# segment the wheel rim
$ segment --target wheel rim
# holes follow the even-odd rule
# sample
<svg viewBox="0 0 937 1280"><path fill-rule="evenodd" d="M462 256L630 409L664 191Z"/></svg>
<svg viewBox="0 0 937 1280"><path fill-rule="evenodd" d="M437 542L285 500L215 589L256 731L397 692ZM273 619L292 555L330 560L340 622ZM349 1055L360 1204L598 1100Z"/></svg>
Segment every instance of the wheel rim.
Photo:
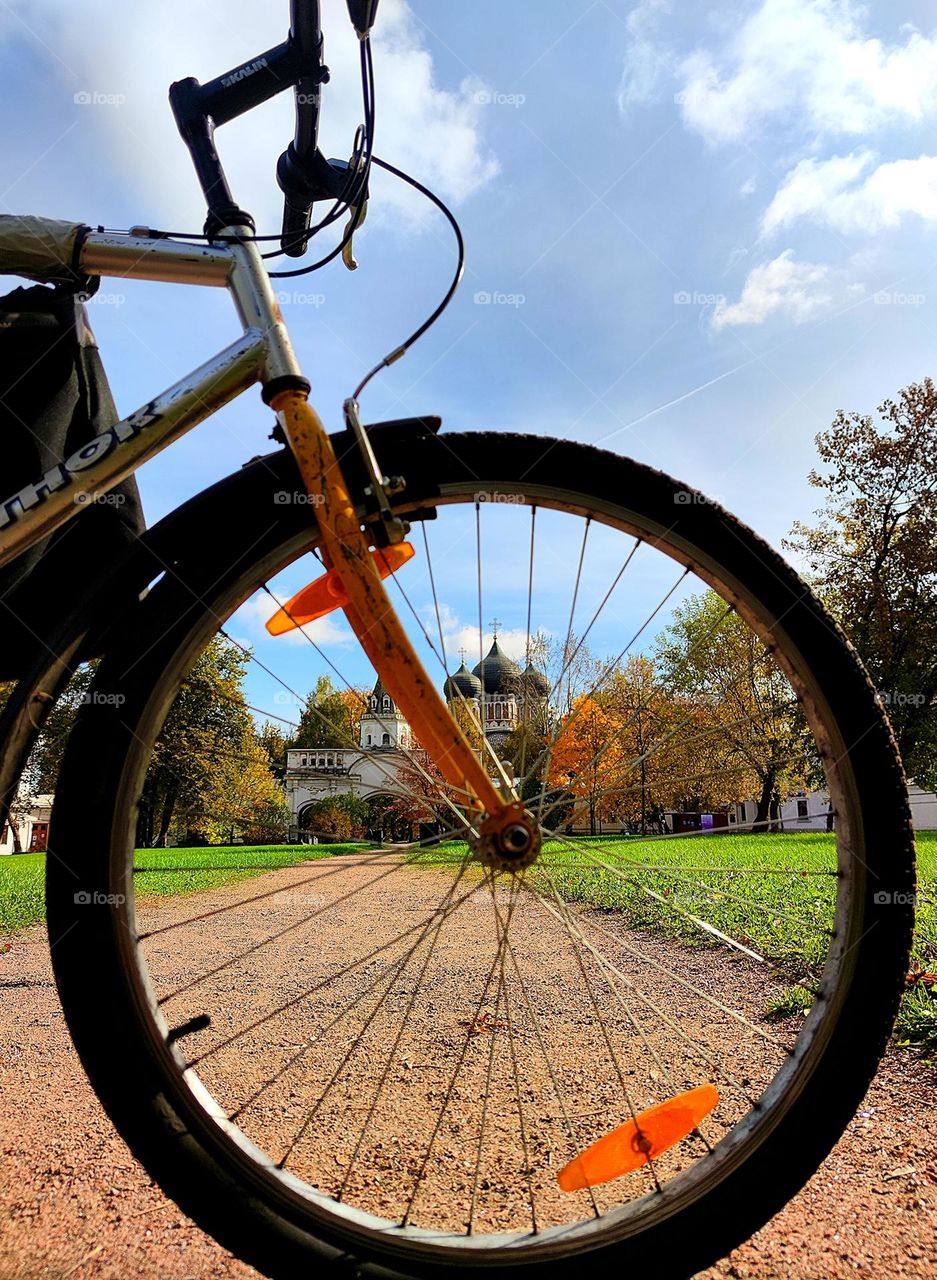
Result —
<svg viewBox="0 0 937 1280"><path fill-rule="evenodd" d="M179 1036L178 1027L187 1025L183 995L196 989L189 984L177 995L165 989L150 971L151 960L147 954L161 937L178 935L186 926L174 923L169 931L140 927L141 943L135 943L134 887L139 895L146 876L129 876L133 840L128 841L130 808L125 811L123 833L118 820L112 852L113 882L127 886L127 930L122 936L127 970L144 1029L164 1062L168 1079L173 1080L179 1105L200 1125L208 1141L216 1144L241 1175L279 1203L287 1214L304 1222L310 1231L343 1246L350 1245L372 1257L398 1257L415 1266L483 1259L493 1251L504 1251L507 1260L523 1261L561 1258L575 1251L623 1238L668 1219L686 1205L698 1200L747 1159L791 1105L821 1056L835 1024L837 1012L848 990L851 968L851 948L859 924L858 904L863 898L861 829L856 822L858 809L849 762L831 724L822 693L798 664L798 654L786 651L782 634L777 629L770 639L781 646L773 659L782 665L785 679L793 684L817 737L822 739L826 761L826 779L836 812L838 865L827 868L838 887L835 923L830 911L824 919L836 934L821 977L814 966L823 993L795 1035L788 1024L772 1029L769 1036L778 1044L773 1065L759 1076L745 1077L749 1084L736 1080L725 1094L746 1093L756 1107L743 1117L736 1108L713 1130L700 1129L710 1146L718 1149L718 1159L704 1153L699 1159L683 1159L682 1167L673 1167L669 1154L644 1172L636 1173L593 1194L581 1193L570 1201L595 1200L598 1213L568 1211L565 1219L549 1207L536 1215L536 1231L531 1231L530 1223L501 1230L489 1201L497 1197L498 1186L482 1187L485 1120L481 1122L482 1139L479 1145L477 1131L472 1137L483 1153L471 1175L471 1192L463 1195L462 1206L455 1211L464 1218L467 1206L472 1230L453 1231L449 1225L453 1215L447 1203L438 1214L446 1223L433 1225L410 1208L403 1214L381 1216L370 1208L381 1200L366 1188L351 1197L349 1177L344 1174L340 1182L324 1186L321 1152L296 1168L312 1170L321 1187L317 1190L287 1162L281 1169L279 1158L263 1152L264 1123L248 1121L243 1099L236 1098L237 1072L229 1064L227 1083L216 1073L209 1083L203 1081L210 1055L204 1044L209 1030ZM493 1000L482 998L478 1014L487 1014L489 1026L470 1025L464 1038L450 1056L450 1064L461 1070L458 1059L465 1047L482 1038L488 1053L487 1064L476 1064L475 1079L480 1069L486 1086L481 1095L492 1097L491 1083L499 1064L511 1069L516 1097L521 1097L524 1089L518 1081L517 1044L509 1044L513 1021L524 1022L527 1039L536 1042L538 1017L532 1000L523 1010L523 982L518 981L514 1005L510 1005L510 981L502 977ZM521 493L535 500L535 511L573 520L588 515L592 529L600 526L619 535L643 537L642 547L649 547L649 539L660 538L664 530L636 517L627 520L620 509L541 488L504 484L501 491L507 496ZM588 923L579 925L568 915L558 921L580 952L591 957L611 989L617 980L620 992L627 975L622 975L622 956L628 952L628 941L612 930L613 955L597 961L593 949L602 947L603 927L588 914ZM764 633L765 622L740 583L722 581L713 566L687 544L656 548L692 567L700 582L718 587L746 619ZM508 876L507 898L504 883L484 883L471 889L472 896L481 890L491 894L494 920L513 920L521 895L530 893L528 886L518 887L518 879ZM607 1113L601 1121L607 1127L641 1110L637 1096L651 1092L653 1075L645 1075L634 1088L619 1091L629 1100L615 1111L606 1098ZM468 504L480 518L479 504L473 502L469 485L453 485L441 491L439 529L445 525L447 507ZM734 1024L749 1038L756 1036L761 1044L768 1043L763 1019L746 1015L737 1023L723 1002L716 1022ZM136 795L145 762L139 750L128 757L125 791L128 799ZM528 1170L534 1153L526 1147L522 1101L515 1107L515 1155L521 1156ZM589 857L590 871L618 878L622 866L629 866L632 879L636 875L634 859L621 864L615 856L604 867ZM663 1063L669 1082L657 1082L656 1093L666 1097L676 1084L688 1082L686 1069L679 1080L673 1060ZM284 562L291 562L302 544L297 540L269 557L271 574ZM461 888L472 884L456 850L455 876L450 872L448 880ZM691 911L674 901L671 906L685 924L688 914L716 928L703 910ZM711 905L719 880L704 877L697 894ZM232 583L221 611L242 599L245 583ZM152 704L144 718L151 731L162 718L166 706ZM540 873L546 872L547 886L563 862L542 856ZM720 928L723 944L727 938L737 943L736 954L761 952ZM548 916L549 890L541 879L535 905ZM550 1079L560 1112L566 1111L563 1080ZM433 1202L433 1189L428 1173L417 1179L418 1192ZM568 1115L552 1119L548 1127L551 1141L556 1131L571 1127ZM682 990L712 1011L697 983ZM647 1043L647 1017L638 1020L644 1030L641 1049L652 1061L655 1055ZM590 852L575 836L572 842L560 840L561 849ZM424 876L431 870L423 863L395 875ZM581 1132L570 1148L574 1154L586 1144ZM261 892L249 882L239 900ZM480 1230L480 1223L490 1219L497 1229L486 1233ZM580 557L576 593L582 588L583 561ZM637 994L633 1000L645 1015L649 1007ZM442 584L434 579L433 590L438 606ZM152 910L144 891L143 921ZM612 1035L622 1033L624 1015L620 1015ZM561 1077L570 1070L567 1057L557 1071ZM564 893L553 905L563 917ZM555 1191L540 1198L549 1205L557 1200ZM180 654L180 670L187 665L192 654ZM685 984L691 981L685 973L669 975ZM607 1068L621 1085L623 1076L615 1067ZM378 1078L379 1092L386 1089L388 1077ZM355 1158L364 1160L364 1147L357 1145ZM199 980L200 997L205 995L206 979ZM177 1033L170 1046L166 1035L175 1028ZM193 648L201 647L202 636L193 637ZM547 1076L551 1076L547 1053L543 1053ZM586 1128L586 1137L598 1132L596 1125ZM599 1013L600 1003L592 997L593 1013ZM452 1099L438 1113L444 1120ZM438 1137L438 1128L428 1151L431 1156ZM660 964L660 952L653 951L651 961ZM310 1125L302 1130L303 1140L312 1134ZM676 1042L681 1038L673 1026L669 1031ZM555 1162L548 1166L550 1179L555 1176ZM700 1059L697 1055L697 1078L702 1079ZM734 1073L723 1073L722 1088ZM486 1209L482 1192L491 1191ZM666 1013L673 1018L673 1010L658 1011L659 1019ZM631 847L642 849L646 842L638 840ZM450 675L456 664L450 660L446 665ZM501 949L501 956L511 956L509 947ZM665 876L670 863L657 868ZM439 561L435 562L435 579L439 578ZM647 846L660 845L660 841L647 840ZM614 1047L608 1055L609 1063L614 1061ZM417 950L416 969L423 955ZM394 1053L400 1047L390 1038ZM237 1112L236 1122L229 1119L233 1111ZM799 876L804 867L793 868ZM766 915L764 905L756 908Z"/></svg>

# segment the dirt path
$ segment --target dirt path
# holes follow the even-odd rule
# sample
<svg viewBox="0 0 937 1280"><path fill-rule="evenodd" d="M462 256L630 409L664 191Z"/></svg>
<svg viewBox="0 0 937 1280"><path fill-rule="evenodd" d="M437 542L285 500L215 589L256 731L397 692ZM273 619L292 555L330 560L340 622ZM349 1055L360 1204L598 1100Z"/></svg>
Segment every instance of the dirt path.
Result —
<svg viewBox="0 0 937 1280"><path fill-rule="evenodd" d="M448 1081L442 1066L467 1042L465 1061L433 1156L438 1172L420 1187L427 1205L464 1196L473 1174L460 1163L459 1132L473 1121L493 1063L492 1114L510 1114L503 1061L493 1054L490 1025L504 1027L505 1011L492 990L476 1021L464 993L490 966L493 915L488 891L473 885L430 951L428 944L398 973L388 1001L370 1000L404 951L391 943L438 903L442 872L395 869L393 861L361 858L288 869L209 894L152 904L140 913L145 929L158 930L146 945L153 976L173 1024L211 1008L212 1027L185 1040L189 1054L208 1053L199 1073L226 1105L241 1105L298 1054L303 1070L290 1069L245 1108L243 1127L282 1155L328 1079L337 1080L313 1127L296 1143L290 1167L328 1191L341 1187L376 1212L397 1212L402 1186L419 1166ZM256 1274L203 1235L149 1182L114 1132L86 1083L69 1041L52 981L42 930L20 935L0 958L0 1280L243 1280ZM937 1276L933 1079L904 1054L890 1057L855 1121L808 1187L767 1228L704 1276L783 1280ZM566 1143L556 1092L532 1049L539 1036L548 1039L563 1095L574 1100L572 1121L584 1142L606 1129L616 1089L610 1077L587 1066L599 1053L581 970L547 913L517 917L511 927L528 969L530 1005L510 1012L522 1059L531 1146L544 1175L535 1188L544 1217L566 1210L553 1190ZM774 1050L761 1035L745 1032L694 995L694 987L721 991L761 1028L767 984L755 964L628 935L609 915L588 912L577 927L614 946L619 982L639 984L649 1000L662 1002L694 1040L722 1049L731 1035L738 1071L755 1083L772 1068ZM524 1202L528 1187L506 1156L517 1133L503 1118L490 1125L475 1221L482 1227L506 1227L503 1205ZM393 1059L394 1104L369 1108L404 1011L407 1026ZM654 1039L647 1027L642 1035L597 994L615 1038L638 1048ZM627 1081L639 1107L660 1096L653 1069L634 1068ZM671 1053L669 1065L682 1088L699 1079L698 1063ZM367 1122L369 1158L354 1163L355 1136ZM379 955L336 979L349 955L364 958ZM310 1017L334 1030L310 1043ZM191 916L221 906L231 909L189 925ZM254 1032L227 1040L258 1017L267 1019ZM277 948L250 949L280 931ZM408 877L405 902L399 891L400 875Z"/></svg>

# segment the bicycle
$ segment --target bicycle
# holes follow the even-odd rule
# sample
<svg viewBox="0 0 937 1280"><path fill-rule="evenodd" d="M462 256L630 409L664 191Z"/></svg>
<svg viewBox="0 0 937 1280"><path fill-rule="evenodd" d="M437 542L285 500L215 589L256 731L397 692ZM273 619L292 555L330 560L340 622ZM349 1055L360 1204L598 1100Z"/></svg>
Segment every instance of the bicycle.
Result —
<svg viewBox="0 0 937 1280"><path fill-rule="evenodd" d="M347 165L324 160L317 143L320 88L327 80L316 0L292 0L289 39L207 85L177 83L170 98L209 207L204 240L137 228L122 234L41 219L0 218L0 266L42 281L66 271L228 288L245 331L225 350L0 505L0 564L15 558L78 511L75 495L100 496L215 410L259 381L285 447L252 462L148 531L108 576L89 583L87 608L61 625L5 710L1 791L8 797L46 716L94 633L99 662L60 769L47 874L48 925L56 983L79 1056L114 1124L147 1170L199 1225L268 1276L298 1276L314 1263L369 1276L567 1275L576 1264L645 1267L657 1276L686 1276L722 1256L772 1216L817 1168L853 1115L888 1040L910 949L913 844L902 769L873 687L837 628L789 566L725 510L660 472L590 446L535 436L440 432L437 418L362 426L356 392L345 405L346 430L330 437L314 411L247 214L232 200L212 129L290 86L296 92L297 134L277 168L285 199L281 250L304 254L315 202L333 201L319 227L350 217L337 253L347 260L366 206L373 153L374 92L370 37L377 4L348 0L361 48L365 122ZM154 906L135 838L161 732L178 700L199 685L198 661L220 642L247 664L260 660L230 632L232 616L261 591L275 606L267 630L298 634L334 672L337 667L304 627L338 606L388 695L373 708L383 726L395 704L424 750L397 739L396 793L436 821L434 839L311 864L289 891L312 884L314 898L277 906L280 883L198 910ZM779 778L809 778L830 797L836 849L793 865L720 863L719 833L665 829L662 795L741 800L757 760L768 760L764 805L734 810L736 833L762 833L776 820ZM621 667L670 618L666 710L640 691L608 731L600 716L628 693ZM479 666L451 674L443 607L469 580L477 584ZM496 644L485 654L482 607L491 598L516 602L522 668ZM777 955L754 935L785 934L798 885L816 882L812 936ZM795 1026L767 1023L762 993L784 980L809 993L809 1013ZM715 611L676 653L674 635L696 582ZM604 814L638 832L610 851L574 830ZM587 644L619 611L613 661L587 667ZM746 680L714 681L725 643L749 655ZM318 580L300 592L278 588L307 557ZM601 912L616 884L631 915ZM445 672L444 701L418 650ZM536 668L554 638L553 680ZM518 730L519 758L493 749ZM272 909L269 937L244 937ZM358 937L356 911L367 911L369 933ZM397 360L427 325L377 366ZM763 887L784 883L780 907Z"/></svg>

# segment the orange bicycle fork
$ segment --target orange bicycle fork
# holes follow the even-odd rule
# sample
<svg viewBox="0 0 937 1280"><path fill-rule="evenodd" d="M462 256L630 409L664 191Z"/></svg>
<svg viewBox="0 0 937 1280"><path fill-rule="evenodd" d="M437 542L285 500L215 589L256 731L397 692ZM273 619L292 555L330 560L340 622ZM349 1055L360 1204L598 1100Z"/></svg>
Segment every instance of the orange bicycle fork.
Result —
<svg viewBox="0 0 937 1280"><path fill-rule="evenodd" d="M541 844L537 826L520 801L499 792L426 673L388 597L325 427L302 390L283 390L270 401L294 455L301 476L315 508L321 540L320 549L327 569L338 573L347 602L342 608L364 651L417 738L458 798L458 804L479 813L477 851L483 860L500 870L518 870L532 862Z"/></svg>

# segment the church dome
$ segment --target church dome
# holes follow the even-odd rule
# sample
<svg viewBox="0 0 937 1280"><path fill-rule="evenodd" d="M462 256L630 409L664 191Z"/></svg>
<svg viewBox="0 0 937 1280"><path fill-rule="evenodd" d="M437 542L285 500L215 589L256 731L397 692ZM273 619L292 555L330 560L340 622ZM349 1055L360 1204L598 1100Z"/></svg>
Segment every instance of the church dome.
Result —
<svg viewBox="0 0 937 1280"><path fill-rule="evenodd" d="M523 673L522 681L525 694L530 694L531 696L543 698L547 697L550 691L550 682L544 674L529 664Z"/></svg>
<svg viewBox="0 0 937 1280"><path fill-rule="evenodd" d="M459 701L461 697L470 700L479 698L481 691L481 681L467 669L464 659L459 669L446 680L443 691L446 698L450 700Z"/></svg>
<svg viewBox="0 0 937 1280"><path fill-rule="evenodd" d="M473 670L473 675L483 682L486 694L506 694L519 692L521 672L519 667L501 650L496 638L487 655Z"/></svg>

